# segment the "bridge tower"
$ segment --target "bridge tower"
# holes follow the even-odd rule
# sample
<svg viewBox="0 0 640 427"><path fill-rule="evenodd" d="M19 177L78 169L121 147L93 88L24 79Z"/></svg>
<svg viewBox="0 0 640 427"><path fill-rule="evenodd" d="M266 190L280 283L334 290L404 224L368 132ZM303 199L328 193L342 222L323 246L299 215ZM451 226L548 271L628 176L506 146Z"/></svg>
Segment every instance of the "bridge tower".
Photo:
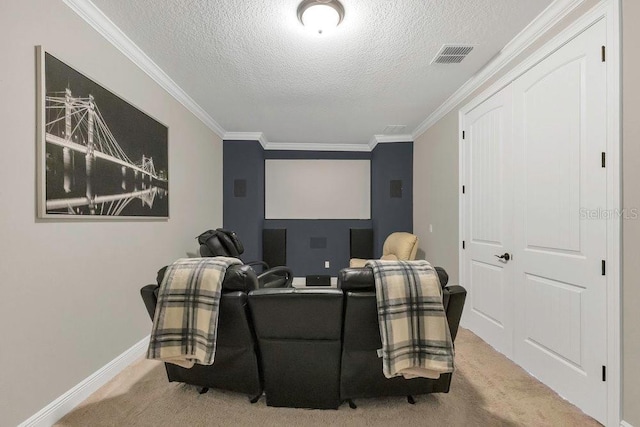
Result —
<svg viewBox="0 0 640 427"><path fill-rule="evenodd" d="M92 188L92 182L93 170L95 162L94 126L95 116L95 104L93 95L89 95L89 105L87 117L88 123L88 130L87 149L85 158L86 170L86 194L89 204L89 208L92 214L95 214L95 199Z"/></svg>
<svg viewBox="0 0 640 427"><path fill-rule="evenodd" d="M72 169L72 152L70 148L65 146L63 149L63 169L64 171L63 186L65 193L71 193ZM71 101L72 95L70 88L66 88L65 93L65 127L64 134L65 140L69 141L71 140L72 126L71 120L72 110L72 105Z"/></svg>

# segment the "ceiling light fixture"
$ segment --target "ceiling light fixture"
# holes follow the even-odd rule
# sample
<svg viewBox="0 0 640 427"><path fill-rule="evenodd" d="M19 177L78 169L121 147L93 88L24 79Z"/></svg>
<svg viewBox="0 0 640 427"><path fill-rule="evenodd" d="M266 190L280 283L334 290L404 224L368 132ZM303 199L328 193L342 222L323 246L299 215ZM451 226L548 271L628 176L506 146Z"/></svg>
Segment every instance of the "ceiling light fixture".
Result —
<svg viewBox="0 0 640 427"><path fill-rule="evenodd" d="M303 25L313 31L322 34L326 31L336 27L341 23L344 17L344 8L338 0L305 0L298 6L297 13L298 18Z"/></svg>

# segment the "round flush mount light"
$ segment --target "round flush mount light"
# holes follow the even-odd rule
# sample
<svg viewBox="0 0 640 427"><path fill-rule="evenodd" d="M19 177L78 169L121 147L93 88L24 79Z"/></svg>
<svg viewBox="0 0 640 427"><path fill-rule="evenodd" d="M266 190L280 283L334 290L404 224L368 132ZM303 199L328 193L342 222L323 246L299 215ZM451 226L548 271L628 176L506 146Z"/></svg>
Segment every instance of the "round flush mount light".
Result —
<svg viewBox="0 0 640 427"><path fill-rule="evenodd" d="M299 6L297 10L297 16L301 23L307 28L316 33L321 34L338 26L342 21L344 17L344 8L338 0L304 0Z"/></svg>

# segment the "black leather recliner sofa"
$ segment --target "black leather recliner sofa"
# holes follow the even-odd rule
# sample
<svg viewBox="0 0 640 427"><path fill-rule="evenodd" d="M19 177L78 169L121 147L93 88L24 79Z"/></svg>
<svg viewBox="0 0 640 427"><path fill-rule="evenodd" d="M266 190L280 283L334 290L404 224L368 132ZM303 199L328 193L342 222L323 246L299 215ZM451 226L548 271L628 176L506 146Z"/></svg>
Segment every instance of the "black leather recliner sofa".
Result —
<svg viewBox="0 0 640 427"><path fill-rule="evenodd" d="M406 380L400 377L388 379L382 374L382 359L377 357L377 350L382 347L379 331L373 273L370 268L349 268L341 270L338 277L338 289L259 289L255 273L248 265L230 266L223 281L215 362L210 366L196 365L189 370L172 364L165 364L169 381L176 381L208 388L216 388L244 393L253 397L252 402L257 401L264 387L268 406L316 408L337 408L343 400L355 407L353 399L366 397L405 396L413 403L413 395L449 391L452 374L445 374L436 380L422 378ZM437 268L443 290L443 300L452 338L456 336L466 295L465 289L460 286L446 286L448 278L444 270ZM142 288L141 293L149 314L153 319L159 285L149 285ZM158 284L163 276L159 273Z"/></svg>
<svg viewBox="0 0 640 427"><path fill-rule="evenodd" d="M354 407L353 398L392 396L407 396L409 402L413 403L413 395L441 392L448 393L452 374L443 374L436 380L421 378L407 380L401 377L388 379L383 375L382 359L377 356L377 350L382 347L377 314L377 307L373 271L369 268L347 268L340 271L338 277L338 286L345 294L340 385L341 399L349 401L350 406ZM455 340L466 296L466 290L460 286L447 286L448 276L444 269L436 267L443 290L443 302L451 334L452 340Z"/></svg>

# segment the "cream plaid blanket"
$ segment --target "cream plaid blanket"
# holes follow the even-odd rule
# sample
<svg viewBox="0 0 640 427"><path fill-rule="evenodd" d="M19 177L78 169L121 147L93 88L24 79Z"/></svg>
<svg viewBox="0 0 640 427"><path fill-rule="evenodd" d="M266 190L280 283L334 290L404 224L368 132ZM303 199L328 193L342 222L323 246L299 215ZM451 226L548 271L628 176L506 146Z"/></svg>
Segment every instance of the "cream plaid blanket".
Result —
<svg viewBox="0 0 640 427"><path fill-rule="evenodd" d="M442 301L441 286L436 272L427 261L393 261L371 260L366 262L373 270L376 289L378 315L382 344L383 372L386 378L400 376L407 378L423 377L437 379L441 373L454 372L454 351L449 328Z"/></svg>
<svg viewBox="0 0 640 427"><path fill-rule="evenodd" d="M160 360L190 369L196 363L206 365L213 364L215 355L218 313L222 284L227 268L231 265L242 263L237 258L215 257L211 258L189 258L179 259L168 267L159 290L147 358Z"/></svg>

